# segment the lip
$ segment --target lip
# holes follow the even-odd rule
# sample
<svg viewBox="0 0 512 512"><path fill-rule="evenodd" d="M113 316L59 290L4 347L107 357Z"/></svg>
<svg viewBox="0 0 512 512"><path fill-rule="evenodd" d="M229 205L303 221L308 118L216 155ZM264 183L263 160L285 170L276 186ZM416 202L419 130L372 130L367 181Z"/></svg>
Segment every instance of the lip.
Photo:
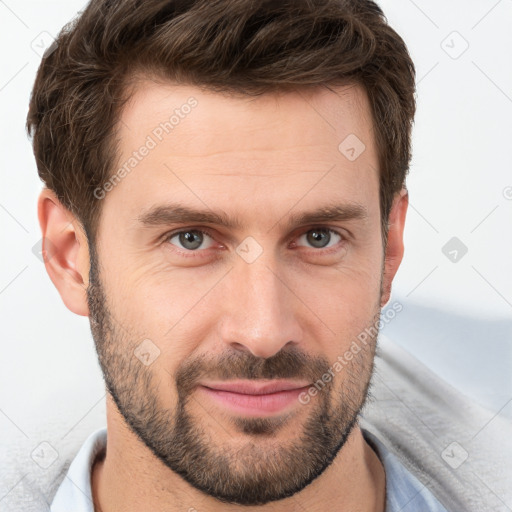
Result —
<svg viewBox="0 0 512 512"><path fill-rule="evenodd" d="M235 413L250 416L257 416L273 414L280 412L299 402L297 397L311 385L303 381L290 381L273 379L269 381L250 381L244 380L203 382L197 387L218 405Z"/></svg>

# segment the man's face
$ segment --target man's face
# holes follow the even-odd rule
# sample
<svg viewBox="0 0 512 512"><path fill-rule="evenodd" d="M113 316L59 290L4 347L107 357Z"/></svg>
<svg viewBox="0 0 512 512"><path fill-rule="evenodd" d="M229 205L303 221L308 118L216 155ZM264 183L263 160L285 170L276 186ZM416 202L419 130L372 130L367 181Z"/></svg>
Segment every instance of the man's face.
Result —
<svg viewBox="0 0 512 512"><path fill-rule="evenodd" d="M91 326L107 386L123 419L154 454L193 486L218 499L241 504L262 504L289 496L305 487L326 469L346 441L366 397L373 364L375 338L362 345L356 336L376 323L380 311L383 259L379 204L378 165L368 100L360 87L338 88L339 96L327 90L235 99L192 87L143 83L123 111L119 133L119 166L129 170L105 196L88 291ZM264 384L279 383L281 392L239 388L226 390L227 385ZM301 219L301 214L331 211L337 206L339 215ZM360 350L350 359L343 356L355 340ZM187 217L190 210L200 211L213 217ZM307 389L327 375L316 394Z"/></svg>

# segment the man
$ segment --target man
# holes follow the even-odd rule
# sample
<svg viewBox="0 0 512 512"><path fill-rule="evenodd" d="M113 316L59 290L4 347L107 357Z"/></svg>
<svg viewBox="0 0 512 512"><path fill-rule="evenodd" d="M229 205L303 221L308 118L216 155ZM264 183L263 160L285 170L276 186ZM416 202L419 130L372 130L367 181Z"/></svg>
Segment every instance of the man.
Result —
<svg viewBox="0 0 512 512"><path fill-rule="evenodd" d="M403 233L408 201L405 179L410 159L410 136L414 113L414 67L402 39L388 26L380 9L372 1L138 1L92 1L74 23L64 28L39 69L27 117L39 172L46 185L39 198L38 213L47 251L46 268L67 307L76 314L88 316L107 390L107 427L92 434L82 446L53 500L51 511L303 510L372 511L403 510L408 490L415 490L414 510L445 511L444 506L391 453L357 421L370 389L380 310L389 301L392 282L403 255ZM86 483L78 493L71 482L81 480Z"/></svg>

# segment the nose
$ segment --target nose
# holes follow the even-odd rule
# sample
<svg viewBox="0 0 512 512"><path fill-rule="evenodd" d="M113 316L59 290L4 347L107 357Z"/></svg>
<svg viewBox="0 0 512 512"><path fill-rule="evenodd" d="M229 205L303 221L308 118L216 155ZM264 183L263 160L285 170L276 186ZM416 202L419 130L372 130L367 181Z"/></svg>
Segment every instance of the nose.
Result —
<svg viewBox="0 0 512 512"><path fill-rule="evenodd" d="M230 274L227 297L223 302L224 306L221 318L220 334L222 342L237 350L247 350L257 357L268 358L276 354L287 345L299 345L302 340L302 329L299 322L298 311L301 303L294 294L293 288L287 283L284 275L274 265L270 267L267 261L262 258L250 264L240 260Z"/></svg>

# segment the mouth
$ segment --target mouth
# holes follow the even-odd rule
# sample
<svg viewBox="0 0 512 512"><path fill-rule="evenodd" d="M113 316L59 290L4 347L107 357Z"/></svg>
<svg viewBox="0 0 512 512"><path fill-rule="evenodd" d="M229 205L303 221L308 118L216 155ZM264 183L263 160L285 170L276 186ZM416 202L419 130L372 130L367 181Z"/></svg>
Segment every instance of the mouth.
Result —
<svg viewBox="0 0 512 512"><path fill-rule="evenodd" d="M240 415L251 416L264 416L282 412L299 404L298 396L309 388L310 384L304 381L274 380L265 381L245 380L203 382L198 386L199 390L218 406Z"/></svg>

